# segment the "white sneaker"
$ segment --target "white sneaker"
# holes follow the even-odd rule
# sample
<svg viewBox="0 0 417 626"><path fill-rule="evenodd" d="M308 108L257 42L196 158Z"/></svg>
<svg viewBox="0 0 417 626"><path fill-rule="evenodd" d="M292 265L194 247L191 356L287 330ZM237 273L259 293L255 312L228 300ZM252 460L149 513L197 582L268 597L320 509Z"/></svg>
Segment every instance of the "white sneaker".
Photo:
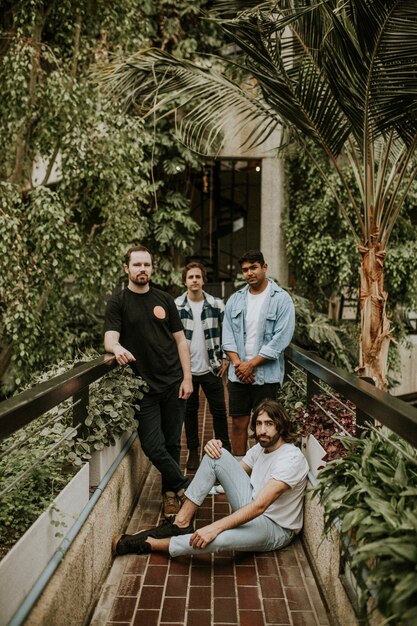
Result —
<svg viewBox="0 0 417 626"><path fill-rule="evenodd" d="M216 486L215 487L216 493L219 494L224 494L225 492L224 487L223 489L222 485L218 485Z"/></svg>

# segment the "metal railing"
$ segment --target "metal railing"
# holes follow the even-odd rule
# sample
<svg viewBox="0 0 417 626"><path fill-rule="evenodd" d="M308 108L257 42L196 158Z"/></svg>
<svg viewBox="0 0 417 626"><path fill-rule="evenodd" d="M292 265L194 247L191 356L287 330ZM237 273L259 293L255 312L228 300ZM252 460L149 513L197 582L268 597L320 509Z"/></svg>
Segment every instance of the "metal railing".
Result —
<svg viewBox="0 0 417 626"><path fill-rule="evenodd" d="M356 406L356 413L358 425L376 421L386 426L417 449L417 409L398 398L376 388L371 383L333 365L310 352L291 344L285 351L287 370L291 371L291 365L294 364L306 372L307 378L306 400L308 405L315 395L322 393L321 381L328 385L335 391Z"/></svg>
<svg viewBox="0 0 417 626"><path fill-rule="evenodd" d="M98 380L118 365L113 355L105 354L89 362L78 364L71 370L59 376L53 378L0 403L0 439L6 438L70 397L73 396L73 426L83 423L87 413L89 391L89 385Z"/></svg>
<svg viewBox="0 0 417 626"><path fill-rule="evenodd" d="M307 373L307 404L313 396L322 392L320 381L328 385L339 394L355 404L358 421L379 421L417 448L417 409L403 401L376 388L368 382L333 365L310 352L291 344L284 352L289 370L293 363ZM73 396L73 418L74 426L83 422L87 411L89 386L118 365L113 355L105 354L89 362L77 365L74 369L0 403L0 439L7 437L70 397Z"/></svg>

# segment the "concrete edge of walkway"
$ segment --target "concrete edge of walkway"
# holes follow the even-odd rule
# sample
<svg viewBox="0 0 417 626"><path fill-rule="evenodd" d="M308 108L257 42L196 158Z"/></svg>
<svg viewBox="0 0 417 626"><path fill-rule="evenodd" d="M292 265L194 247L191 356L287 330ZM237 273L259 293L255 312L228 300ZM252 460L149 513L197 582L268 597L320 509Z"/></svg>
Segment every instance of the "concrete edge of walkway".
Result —
<svg viewBox="0 0 417 626"><path fill-rule="evenodd" d="M61 623L70 626L79 626L89 621L102 585L108 574L112 561L110 548L112 536L124 527L137 501L148 473L149 463L141 450L139 442L136 438L112 476L59 566L47 585L24 623L24 626L56 626Z"/></svg>

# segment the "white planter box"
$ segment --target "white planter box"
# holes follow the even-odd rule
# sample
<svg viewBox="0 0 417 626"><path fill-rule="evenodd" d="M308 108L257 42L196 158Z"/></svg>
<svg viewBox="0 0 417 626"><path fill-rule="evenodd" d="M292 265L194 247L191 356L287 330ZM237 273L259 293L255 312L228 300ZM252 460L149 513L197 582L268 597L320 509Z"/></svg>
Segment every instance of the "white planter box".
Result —
<svg viewBox="0 0 417 626"><path fill-rule="evenodd" d="M132 433L126 432L117 440L115 446L107 446L102 450L93 452L89 461L90 471L90 486L97 487L101 482L105 475L112 465L124 446L126 442L131 436Z"/></svg>
<svg viewBox="0 0 417 626"><path fill-rule="evenodd" d="M314 477L316 478L318 473L319 468L323 467L325 465L325 461L322 460L326 453L325 449L322 446L318 441L312 434L307 437L302 437L301 442L301 449L307 460L311 471Z"/></svg>
<svg viewBox="0 0 417 626"><path fill-rule="evenodd" d="M63 536L55 537L58 532L66 536L89 501L89 467L86 463L57 497L54 502L34 523L13 547L0 563L0 626L6 626L32 588L63 540ZM59 527L52 525L52 521L61 522Z"/></svg>

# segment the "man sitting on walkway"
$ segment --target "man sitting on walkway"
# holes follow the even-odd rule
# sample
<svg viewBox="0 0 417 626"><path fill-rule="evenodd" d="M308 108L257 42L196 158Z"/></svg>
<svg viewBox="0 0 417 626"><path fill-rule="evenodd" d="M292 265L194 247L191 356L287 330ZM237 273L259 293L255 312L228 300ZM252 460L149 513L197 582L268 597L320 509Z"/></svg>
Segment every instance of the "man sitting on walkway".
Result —
<svg viewBox="0 0 417 626"><path fill-rule="evenodd" d="M222 449L221 441L213 439L208 442L204 449L206 453L194 478L185 493L185 500L174 521L165 522L161 526L131 535L116 535L112 543L113 555L145 554L155 551L168 551L171 557L229 550L263 552L285 547L301 529L303 520L303 498L308 470L308 464L300 449L293 444L293 426L284 409L275 400L265 400L259 404L252 415L251 426L257 442L239 463L227 450ZM232 509L232 514L194 531L193 520L196 511L217 481L222 485Z"/></svg>

